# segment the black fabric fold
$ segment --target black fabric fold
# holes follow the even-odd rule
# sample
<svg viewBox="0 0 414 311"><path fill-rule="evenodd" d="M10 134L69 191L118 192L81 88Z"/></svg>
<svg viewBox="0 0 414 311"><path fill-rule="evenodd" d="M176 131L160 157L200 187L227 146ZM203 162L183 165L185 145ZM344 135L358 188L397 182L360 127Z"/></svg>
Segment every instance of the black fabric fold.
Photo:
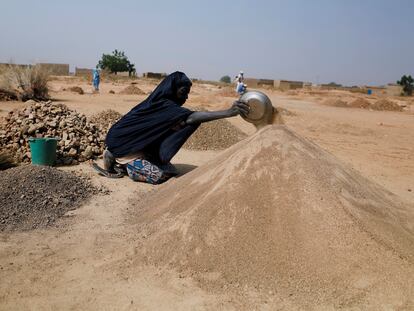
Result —
<svg viewBox="0 0 414 311"><path fill-rule="evenodd" d="M109 151L116 157L124 157L144 150L149 146L160 143L162 139L166 138L173 127L186 119L193 111L182 107L176 97L177 89L182 86L187 86L191 87L192 84L189 78L182 72L174 72L165 78L145 100L136 106L111 127L106 136L106 144Z"/></svg>

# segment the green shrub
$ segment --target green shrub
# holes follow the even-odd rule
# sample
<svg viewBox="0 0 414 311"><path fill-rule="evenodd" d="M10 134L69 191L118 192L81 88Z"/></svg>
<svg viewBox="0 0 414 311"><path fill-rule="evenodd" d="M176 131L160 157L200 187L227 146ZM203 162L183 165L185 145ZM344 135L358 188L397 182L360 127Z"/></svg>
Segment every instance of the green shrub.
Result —
<svg viewBox="0 0 414 311"><path fill-rule="evenodd" d="M230 76L226 75L222 77L221 76L220 82L227 83L231 83L231 79Z"/></svg>

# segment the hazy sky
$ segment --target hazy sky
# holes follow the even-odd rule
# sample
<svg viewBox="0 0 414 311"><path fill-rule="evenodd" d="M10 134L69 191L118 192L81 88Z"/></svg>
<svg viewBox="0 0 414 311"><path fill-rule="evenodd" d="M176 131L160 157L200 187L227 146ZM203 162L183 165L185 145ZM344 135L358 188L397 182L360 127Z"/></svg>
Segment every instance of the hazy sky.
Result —
<svg viewBox="0 0 414 311"><path fill-rule="evenodd" d="M108 53L115 49L124 50L139 72L151 71L160 72L185 71L190 77L216 80L226 74L233 76L241 69L250 77L302 80L322 83L333 81L349 85L358 84L382 84L395 81L405 73L414 74L414 0L295 0L218 1L212 0L139 1L125 0L112 1L48 0L22 0L18 1L0 0L0 62L6 62L11 59L16 63L54 62L71 64L71 71L76 67L94 67L103 53Z"/></svg>

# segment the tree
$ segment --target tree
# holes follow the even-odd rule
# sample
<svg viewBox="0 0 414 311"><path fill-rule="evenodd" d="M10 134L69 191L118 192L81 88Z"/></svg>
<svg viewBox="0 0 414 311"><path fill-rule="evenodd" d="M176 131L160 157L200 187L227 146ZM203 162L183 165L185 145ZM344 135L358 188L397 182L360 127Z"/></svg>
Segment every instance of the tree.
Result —
<svg viewBox="0 0 414 311"><path fill-rule="evenodd" d="M130 75L135 72L135 65L131 63L128 59L128 58L123 51L114 50L111 54L104 54L103 53L102 58L98 63L98 67L102 69L106 69L110 71L112 73L116 74L119 72L129 72L129 76Z"/></svg>
<svg viewBox="0 0 414 311"><path fill-rule="evenodd" d="M230 76L226 75L222 77L221 76L220 82L227 83L231 83L231 79Z"/></svg>
<svg viewBox="0 0 414 311"><path fill-rule="evenodd" d="M403 89L403 91L406 96L410 96L413 94L414 86L414 80L411 75L403 75L401 78L401 80L397 81L397 84L401 85Z"/></svg>

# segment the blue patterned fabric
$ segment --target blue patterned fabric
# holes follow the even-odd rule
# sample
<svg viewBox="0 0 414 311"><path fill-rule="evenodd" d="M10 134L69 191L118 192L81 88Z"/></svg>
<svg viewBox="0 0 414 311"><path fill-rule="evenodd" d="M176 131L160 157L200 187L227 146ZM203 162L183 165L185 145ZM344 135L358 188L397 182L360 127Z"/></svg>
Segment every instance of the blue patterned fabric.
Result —
<svg viewBox="0 0 414 311"><path fill-rule="evenodd" d="M132 180L137 181L146 182L152 184L159 184L167 180L169 176L166 175L159 167L144 159L135 159L127 164L127 171L128 175Z"/></svg>

